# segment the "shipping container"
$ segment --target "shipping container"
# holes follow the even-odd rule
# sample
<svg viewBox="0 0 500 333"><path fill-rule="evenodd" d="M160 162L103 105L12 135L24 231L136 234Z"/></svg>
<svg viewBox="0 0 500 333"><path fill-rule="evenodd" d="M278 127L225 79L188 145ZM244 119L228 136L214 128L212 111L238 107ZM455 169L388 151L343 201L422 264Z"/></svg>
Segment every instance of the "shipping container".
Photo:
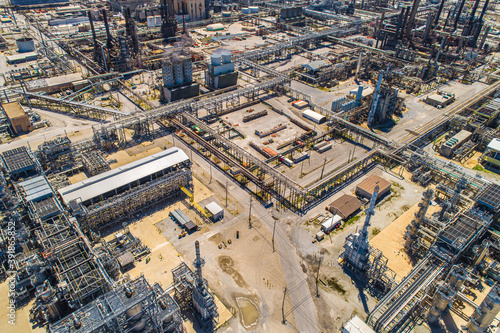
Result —
<svg viewBox="0 0 500 333"><path fill-rule="evenodd" d="M305 108L309 106L309 103L307 101L299 100L294 102L293 101L292 106L293 106L299 109L301 109Z"/></svg>
<svg viewBox="0 0 500 333"><path fill-rule="evenodd" d="M303 117L312 121L318 124L321 124L326 122L326 117L318 113L313 111L310 109L306 109L303 113L302 115Z"/></svg>
<svg viewBox="0 0 500 333"><path fill-rule="evenodd" d="M341 226L342 220L342 218L338 215L334 215L334 216L328 219L323 223L322 222L321 231L322 231L326 234L328 234L335 229Z"/></svg>
<svg viewBox="0 0 500 333"><path fill-rule="evenodd" d="M280 157L279 159L281 162L289 167L292 167L293 166L293 162L289 159L284 157Z"/></svg>
<svg viewBox="0 0 500 333"><path fill-rule="evenodd" d="M332 149L332 144L327 144L325 145L324 145L318 149L316 150L320 153L322 153L330 149Z"/></svg>
<svg viewBox="0 0 500 333"><path fill-rule="evenodd" d="M304 160L309 158L309 154L304 152L302 153L296 154L293 158L293 162L296 163L298 163Z"/></svg>

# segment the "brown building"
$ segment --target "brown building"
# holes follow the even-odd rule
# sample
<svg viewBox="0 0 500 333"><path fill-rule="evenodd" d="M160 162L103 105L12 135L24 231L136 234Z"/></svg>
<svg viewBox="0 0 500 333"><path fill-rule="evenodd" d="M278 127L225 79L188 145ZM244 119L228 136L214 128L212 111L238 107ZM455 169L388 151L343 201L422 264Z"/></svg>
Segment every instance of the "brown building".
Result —
<svg viewBox="0 0 500 333"><path fill-rule="evenodd" d="M356 188L356 194L367 199L371 199L372 194L376 186L379 186L379 189L377 199L383 196L390 191L391 186L390 182L376 175L373 175L368 178L359 184Z"/></svg>
<svg viewBox="0 0 500 333"><path fill-rule="evenodd" d="M24 132L28 132L32 130L31 122L28 116L18 101L14 102L2 104L2 107L6 115L14 133L17 134Z"/></svg>
<svg viewBox="0 0 500 333"><path fill-rule="evenodd" d="M329 206L330 213L331 212L338 215L344 220L353 215L357 211L361 208L362 204L356 197L350 195L344 194L339 198L331 203Z"/></svg>

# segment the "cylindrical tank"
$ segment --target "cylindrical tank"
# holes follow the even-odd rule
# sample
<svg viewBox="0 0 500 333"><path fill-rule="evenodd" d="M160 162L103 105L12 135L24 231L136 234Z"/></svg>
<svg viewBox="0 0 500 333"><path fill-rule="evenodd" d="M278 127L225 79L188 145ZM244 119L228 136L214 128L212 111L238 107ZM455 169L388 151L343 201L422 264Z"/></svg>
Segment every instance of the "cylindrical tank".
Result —
<svg viewBox="0 0 500 333"><path fill-rule="evenodd" d="M225 17L230 17L231 16L231 12L227 11L223 12L222 11L222 16Z"/></svg>
<svg viewBox="0 0 500 333"><path fill-rule="evenodd" d="M491 324L497 315L500 311L500 287L494 286L490 291L481 304L478 308L476 308L470 319L469 323L467 325L469 332L484 332Z"/></svg>
<svg viewBox="0 0 500 333"><path fill-rule="evenodd" d="M217 66L221 65L221 54L213 54L212 53L211 58L212 65Z"/></svg>
<svg viewBox="0 0 500 333"><path fill-rule="evenodd" d="M245 7L241 9L241 12L244 14L249 14L249 8Z"/></svg>
<svg viewBox="0 0 500 333"><path fill-rule="evenodd" d="M432 323L437 322L439 318L442 314L445 309L450 305L453 298L456 293L447 286L441 286L436 292L433 299L432 306L429 312L428 317L428 321Z"/></svg>
<svg viewBox="0 0 500 333"><path fill-rule="evenodd" d="M229 52L223 52L222 55L222 61L224 64L232 62L231 61L231 53Z"/></svg>
<svg viewBox="0 0 500 333"><path fill-rule="evenodd" d="M26 38L21 38L16 40L16 41L18 48L18 52L22 53L27 52L33 52L35 49L35 44L33 39L32 38L28 38L24 37Z"/></svg>
<svg viewBox="0 0 500 333"><path fill-rule="evenodd" d="M259 12L259 8L257 6L253 6L248 8L249 9L249 13L257 13Z"/></svg>

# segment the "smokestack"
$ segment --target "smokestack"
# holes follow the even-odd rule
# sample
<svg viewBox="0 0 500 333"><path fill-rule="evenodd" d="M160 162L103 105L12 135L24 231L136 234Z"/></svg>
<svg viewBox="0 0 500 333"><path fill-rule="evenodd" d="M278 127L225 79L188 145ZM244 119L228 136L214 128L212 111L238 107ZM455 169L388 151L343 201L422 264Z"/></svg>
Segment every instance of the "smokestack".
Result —
<svg viewBox="0 0 500 333"><path fill-rule="evenodd" d="M89 21L91 28L93 38L94 46L95 47L97 47L97 39L94 25L91 13L91 11L89 11L87 12L89 20Z"/></svg>
<svg viewBox="0 0 500 333"><path fill-rule="evenodd" d="M112 47L112 37L110 33L109 27L107 19L107 13L105 9L102 9L103 18L105 26L107 37L107 43L106 45L109 51Z"/></svg>
<svg viewBox="0 0 500 333"><path fill-rule="evenodd" d="M482 21L485 14L486 13L489 2L489 0L486 0L483 6L481 14L479 18L480 21Z"/></svg>
<svg viewBox="0 0 500 333"><path fill-rule="evenodd" d="M436 26L437 27L440 17L442 10L444 6L444 4L446 0L442 0L440 4L440 6L438 10L437 15L434 22L434 26Z"/></svg>
<svg viewBox="0 0 500 333"><path fill-rule="evenodd" d="M412 7L412 8L409 21L408 20L408 25L406 31L406 37L408 38L411 32L413 24L418 8L420 1L421 0L414 0Z"/></svg>
<svg viewBox="0 0 500 333"><path fill-rule="evenodd" d="M200 252L199 241L196 241L195 244L196 258L193 263L193 264L196 269L196 278L197 286L201 286L203 284L202 269L205 263L204 259L201 258Z"/></svg>
<svg viewBox="0 0 500 333"><path fill-rule="evenodd" d="M464 5L466 0L462 0L459 7L458 11L455 17L454 25L453 26L453 30L455 30L457 29L458 21L460 17Z"/></svg>

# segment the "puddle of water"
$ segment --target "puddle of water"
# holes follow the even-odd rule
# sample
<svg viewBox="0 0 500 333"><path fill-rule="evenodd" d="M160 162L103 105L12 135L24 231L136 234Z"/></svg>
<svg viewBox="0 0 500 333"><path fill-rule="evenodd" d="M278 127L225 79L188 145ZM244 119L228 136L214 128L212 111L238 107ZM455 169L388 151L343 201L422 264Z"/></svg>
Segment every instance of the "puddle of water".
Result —
<svg viewBox="0 0 500 333"><path fill-rule="evenodd" d="M249 328L252 326L257 324L259 316L258 308L257 307L250 299L243 297L239 297L236 299L242 315L242 321L245 328Z"/></svg>

